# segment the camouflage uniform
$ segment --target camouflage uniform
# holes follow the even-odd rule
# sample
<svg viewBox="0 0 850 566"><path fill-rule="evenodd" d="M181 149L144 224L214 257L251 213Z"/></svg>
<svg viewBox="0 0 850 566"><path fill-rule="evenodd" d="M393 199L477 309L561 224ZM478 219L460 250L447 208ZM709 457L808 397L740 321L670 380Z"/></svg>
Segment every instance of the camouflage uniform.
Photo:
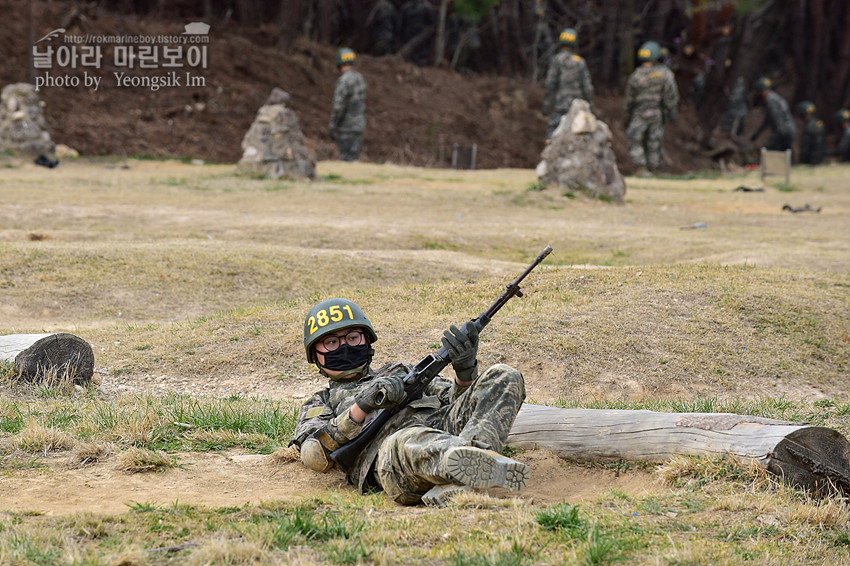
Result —
<svg viewBox="0 0 850 566"><path fill-rule="evenodd" d="M568 112L573 100L577 98L585 100L592 105L593 94L594 94L589 72L585 60L570 50L563 50L554 57L547 73L545 84L544 115L547 109L552 109L547 129L547 139L551 137L560 122L562 116Z"/></svg>
<svg viewBox="0 0 850 566"><path fill-rule="evenodd" d="M658 169L662 164L662 158L664 126L666 121L674 122L677 118L679 95L673 72L665 66L656 64L651 66L642 65L633 72L628 81L625 96L625 110L628 118L627 135L630 154L635 165L640 168Z"/></svg>
<svg viewBox="0 0 850 566"><path fill-rule="evenodd" d="M720 125L721 131L737 136L741 136L745 125L744 120L747 113L746 88L743 78L739 77L736 81L734 86L727 100L727 103L722 116Z"/></svg>
<svg viewBox="0 0 850 566"><path fill-rule="evenodd" d="M475 446L500 452L525 397L524 381L520 372L504 364L498 364L489 368L466 388L439 377L431 382L421 398L410 403L387 422L378 435L357 458L347 473L347 480L363 493L375 489L383 489L393 500L406 505L419 503L421 496L433 486L453 482L441 465L441 456L447 449L458 446ZM336 425L335 417L347 413L357 397L376 378L393 375L406 376L413 366L398 363L387 365L375 371L369 370L363 379L352 382L330 382L328 388L318 392L302 406L292 443L300 448L307 437L326 426L332 439L341 445L357 437L371 416L361 426L349 418Z"/></svg>
<svg viewBox="0 0 850 566"><path fill-rule="evenodd" d="M848 124L843 131L841 138L835 150L829 153L831 155L838 156L841 161L850 162L850 124Z"/></svg>
<svg viewBox="0 0 850 566"><path fill-rule="evenodd" d="M823 121L813 117L805 123L801 138L800 159L800 163L813 165L820 164L823 160L824 156L825 126Z"/></svg>
<svg viewBox="0 0 850 566"><path fill-rule="evenodd" d="M362 146L362 140L366 124L365 112L366 100L366 83L361 74L352 68L348 68L337 80L334 92L329 128L332 137L336 137L341 159L345 161L355 161L359 159Z"/></svg>
<svg viewBox="0 0 850 566"><path fill-rule="evenodd" d="M395 6L388 0L379 0L370 15L373 46L373 55L380 56L390 54L395 52L395 44L398 34L400 26L400 16Z"/></svg>
<svg viewBox="0 0 850 566"><path fill-rule="evenodd" d="M776 151L783 151L791 148L796 135L796 129L792 115L787 103L782 97L772 90L767 90L764 98L766 113L764 121L757 131L751 136L752 141L769 126L773 132L764 147L769 150Z"/></svg>

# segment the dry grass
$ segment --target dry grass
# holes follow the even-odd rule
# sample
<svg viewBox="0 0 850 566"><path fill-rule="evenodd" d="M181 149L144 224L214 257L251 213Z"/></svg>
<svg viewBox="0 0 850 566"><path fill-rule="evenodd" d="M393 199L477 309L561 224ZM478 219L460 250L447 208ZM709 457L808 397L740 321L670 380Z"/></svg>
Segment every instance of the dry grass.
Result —
<svg viewBox="0 0 850 566"><path fill-rule="evenodd" d="M103 442L86 442L75 444L73 451L71 464L83 467L101 461L114 452L114 448L111 444Z"/></svg>
<svg viewBox="0 0 850 566"><path fill-rule="evenodd" d="M193 551L185 563L194 566L203 566L213 564L220 564L226 566L235 566L269 564L269 554L255 542L242 541L238 540L211 540L198 549Z"/></svg>
<svg viewBox="0 0 850 566"><path fill-rule="evenodd" d="M174 467L175 465L174 459L165 452L161 450L154 450L132 447L118 454L117 463L118 469L127 473L142 473L154 471L162 471Z"/></svg>
<svg viewBox="0 0 850 566"><path fill-rule="evenodd" d="M74 447L75 442L72 436L63 430L43 426L35 422L30 422L15 436L14 441L15 446L22 450L32 453L45 453L57 451L68 450Z"/></svg>

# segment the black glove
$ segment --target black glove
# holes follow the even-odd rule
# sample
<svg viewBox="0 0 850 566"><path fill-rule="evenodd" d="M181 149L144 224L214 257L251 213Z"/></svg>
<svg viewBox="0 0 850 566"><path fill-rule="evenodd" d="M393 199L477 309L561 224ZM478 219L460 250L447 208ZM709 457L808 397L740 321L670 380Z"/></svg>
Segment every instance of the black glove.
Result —
<svg viewBox="0 0 850 566"><path fill-rule="evenodd" d="M368 414L377 409L389 407L393 407L405 399L406 395L402 378L397 376L389 376L375 379L355 400L355 402L361 410Z"/></svg>
<svg viewBox="0 0 850 566"><path fill-rule="evenodd" d="M335 128L331 127L330 127L328 131L329 138L333 141L336 139L336 133Z"/></svg>
<svg viewBox="0 0 850 566"><path fill-rule="evenodd" d="M457 377L461 381L471 381L476 377L477 361L477 354L479 338L478 330L474 323L470 322L465 325L466 332L453 325L445 332L441 340L443 347L447 350Z"/></svg>

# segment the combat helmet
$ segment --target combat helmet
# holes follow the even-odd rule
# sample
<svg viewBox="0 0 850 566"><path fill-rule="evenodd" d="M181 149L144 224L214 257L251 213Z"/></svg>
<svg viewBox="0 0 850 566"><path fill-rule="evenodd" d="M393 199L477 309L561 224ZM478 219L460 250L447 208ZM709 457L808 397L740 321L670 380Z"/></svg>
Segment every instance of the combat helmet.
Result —
<svg viewBox="0 0 850 566"><path fill-rule="evenodd" d="M806 100L799 103L797 107L797 115L804 118L815 113L816 107L814 103Z"/></svg>
<svg viewBox="0 0 850 566"><path fill-rule="evenodd" d="M304 339L304 345L308 361L313 364L316 360L313 351L313 345L319 340L328 334L345 328L358 327L364 328L371 343L378 339L371 323L358 305L351 301L343 298L334 298L322 301L312 307L305 318L303 335Z"/></svg>
<svg viewBox="0 0 850 566"><path fill-rule="evenodd" d="M575 47L577 43L577 33L575 29L571 28L566 28L559 34L559 41L560 45L568 47Z"/></svg>
<svg viewBox="0 0 850 566"><path fill-rule="evenodd" d="M850 109L842 108L837 111L835 117L837 122L841 123L850 122Z"/></svg>
<svg viewBox="0 0 850 566"><path fill-rule="evenodd" d="M356 54L352 49L345 47L339 49L336 55L336 63L337 67L345 65L354 65L356 58Z"/></svg>
<svg viewBox="0 0 850 566"><path fill-rule="evenodd" d="M656 41L647 41L639 49L637 53L638 62L654 62L658 60L661 54L661 47Z"/></svg>
<svg viewBox="0 0 850 566"><path fill-rule="evenodd" d="M762 92L773 88L773 84L772 80L766 77L760 77L755 83L755 87L757 91Z"/></svg>

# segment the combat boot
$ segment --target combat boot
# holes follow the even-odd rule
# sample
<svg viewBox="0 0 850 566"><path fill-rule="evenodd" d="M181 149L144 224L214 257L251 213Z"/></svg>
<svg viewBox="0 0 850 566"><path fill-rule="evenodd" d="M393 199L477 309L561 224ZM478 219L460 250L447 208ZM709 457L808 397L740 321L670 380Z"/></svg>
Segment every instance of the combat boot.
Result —
<svg viewBox="0 0 850 566"><path fill-rule="evenodd" d="M423 495L421 499L426 506L433 507L444 507L458 494L471 491L469 486L452 483L448 484L436 485Z"/></svg>
<svg viewBox="0 0 850 566"><path fill-rule="evenodd" d="M520 490L524 488L530 474L530 469L526 464L506 457L494 451L470 446L461 446L448 449L442 456L442 466L447 476L462 485L478 488L503 487L512 490Z"/></svg>

